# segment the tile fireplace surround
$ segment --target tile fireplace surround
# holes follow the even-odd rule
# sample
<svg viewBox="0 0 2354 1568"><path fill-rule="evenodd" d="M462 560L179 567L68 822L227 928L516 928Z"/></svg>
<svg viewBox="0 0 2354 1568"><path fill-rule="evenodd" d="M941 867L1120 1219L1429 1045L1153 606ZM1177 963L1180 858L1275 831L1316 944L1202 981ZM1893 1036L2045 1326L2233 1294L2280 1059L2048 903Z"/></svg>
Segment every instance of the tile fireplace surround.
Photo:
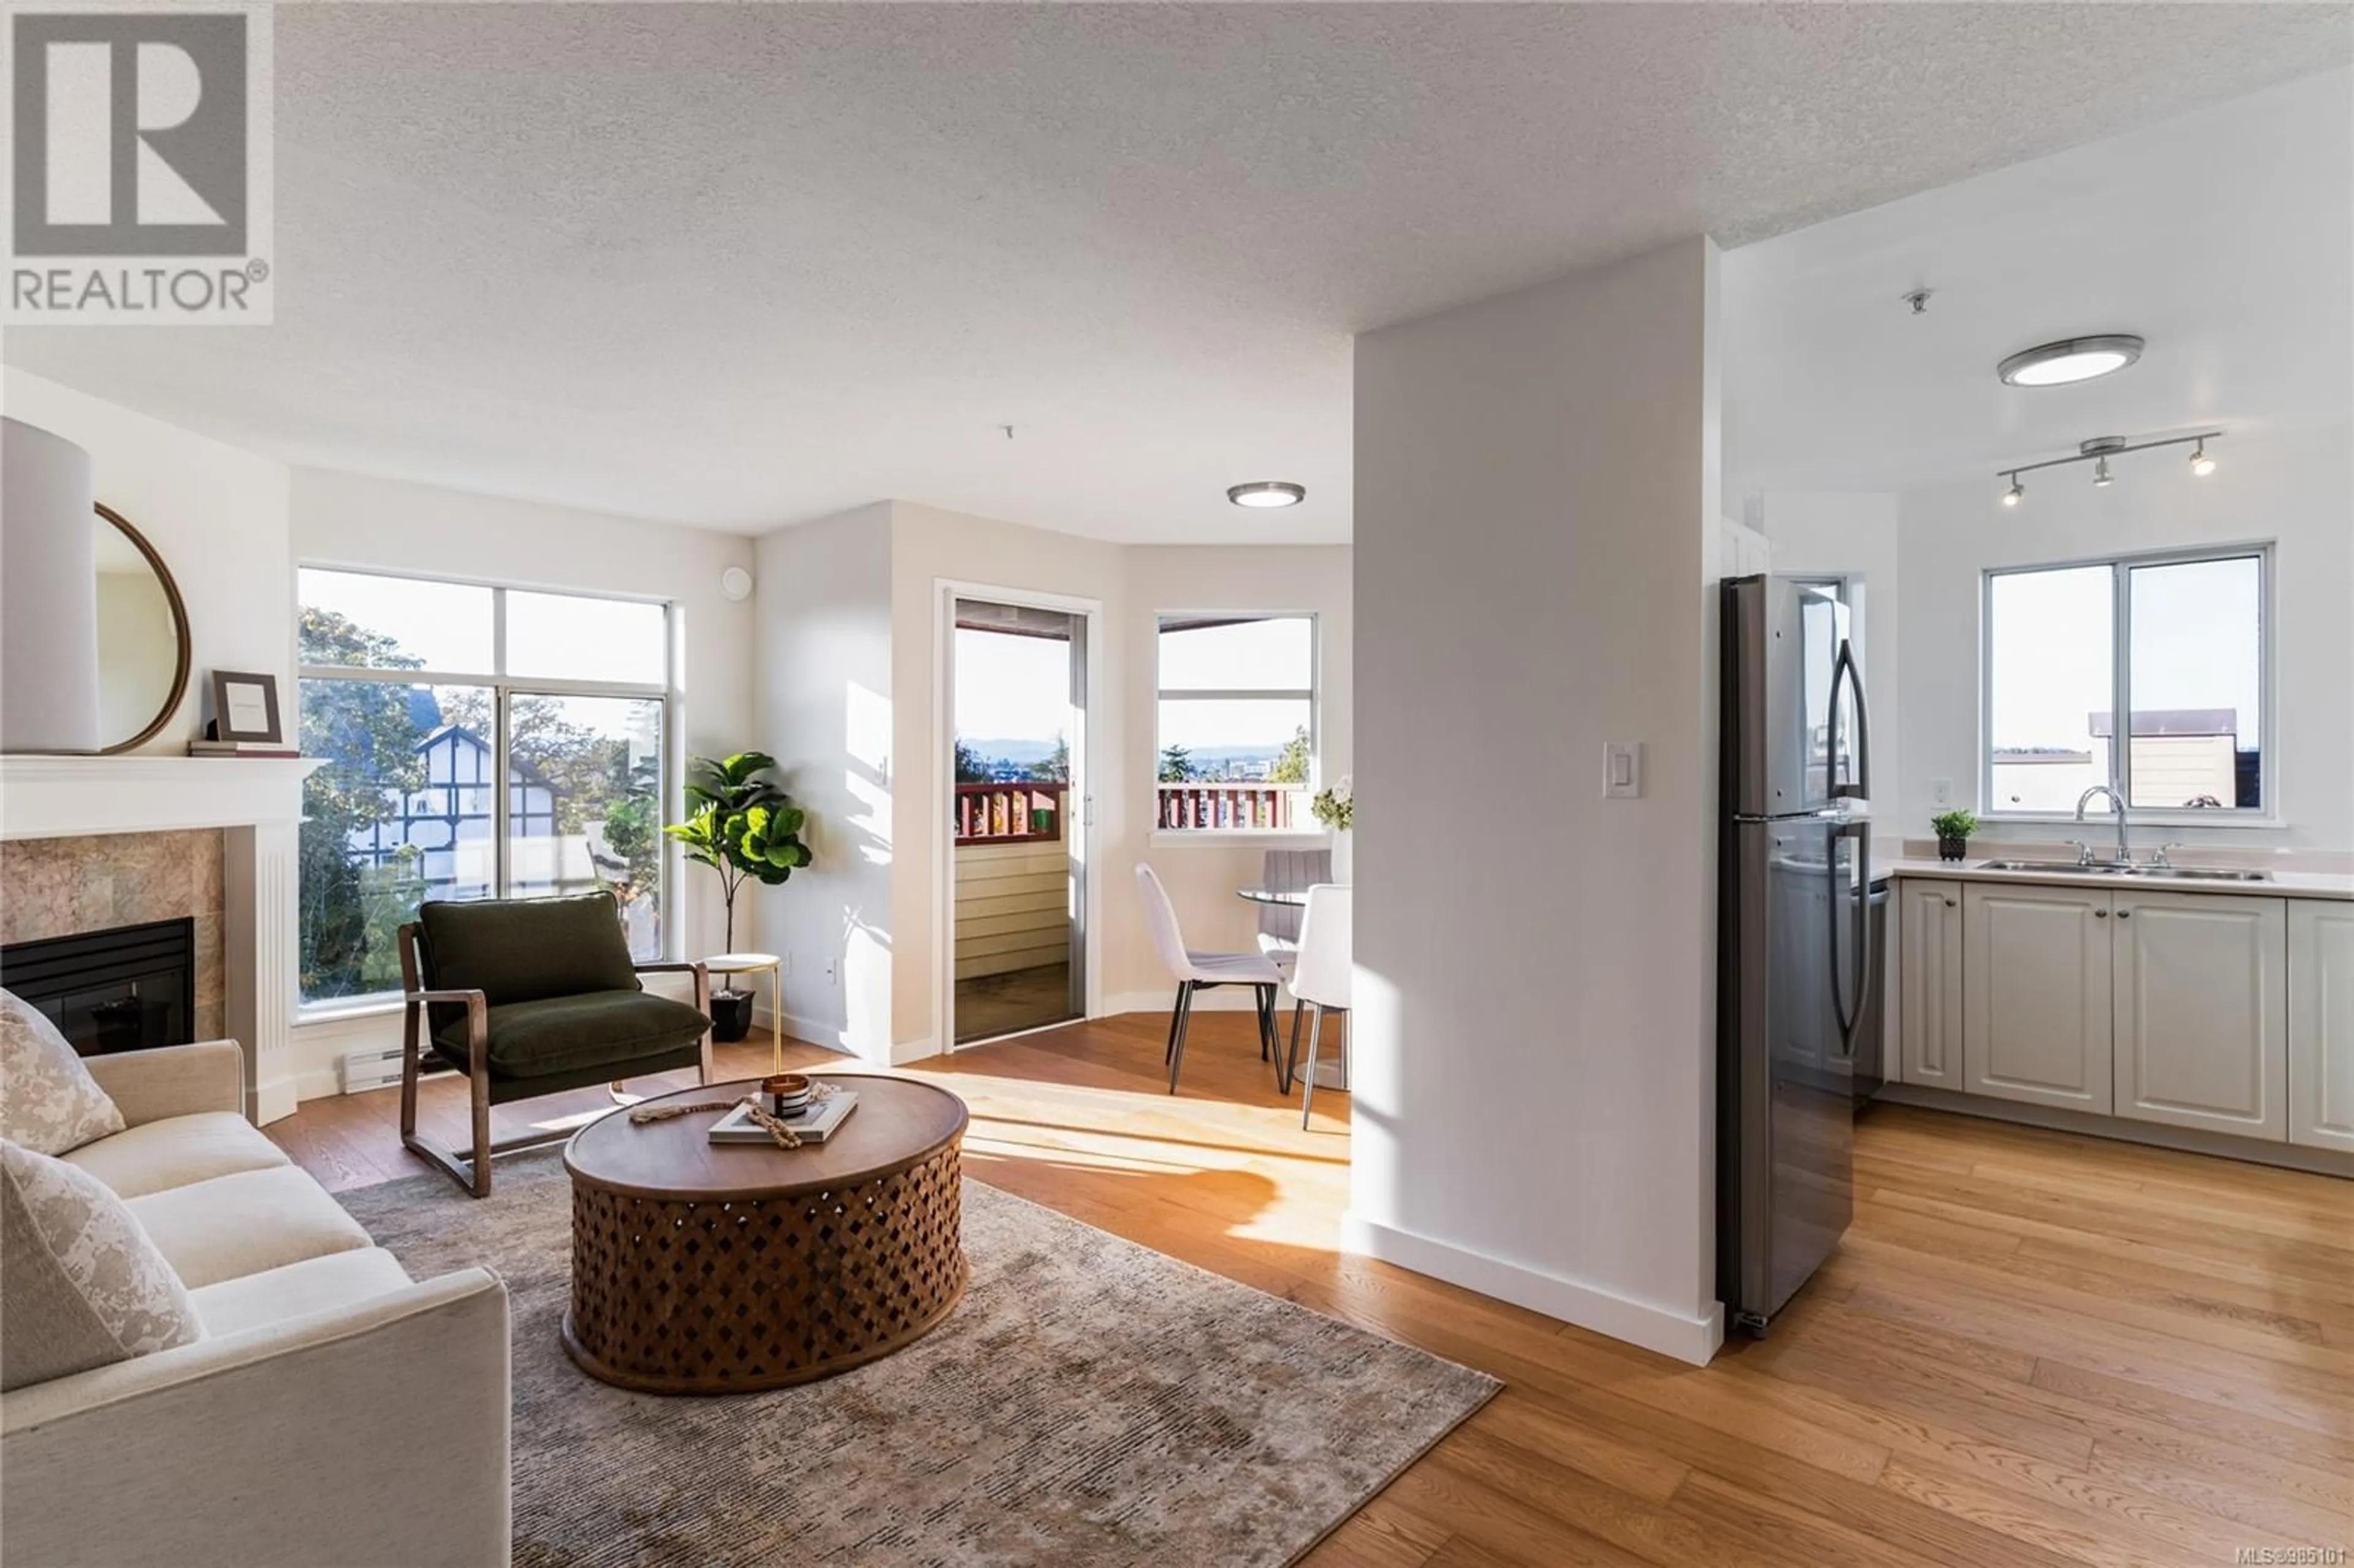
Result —
<svg viewBox="0 0 2354 1568"><path fill-rule="evenodd" d="M297 1106L290 1035L295 1004L295 874L302 779L320 764L309 759L0 756L0 940L12 942L187 915L197 921L197 1034L232 1036L246 1048L248 1113L262 1123L292 1114Z"/></svg>
<svg viewBox="0 0 2354 1568"><path fill-rule="evenodd" d="M186 916L194 922L195 1039L217 1039L227 1035L222 937L224 832L218 829L0 841L0 947Z"/></svg>

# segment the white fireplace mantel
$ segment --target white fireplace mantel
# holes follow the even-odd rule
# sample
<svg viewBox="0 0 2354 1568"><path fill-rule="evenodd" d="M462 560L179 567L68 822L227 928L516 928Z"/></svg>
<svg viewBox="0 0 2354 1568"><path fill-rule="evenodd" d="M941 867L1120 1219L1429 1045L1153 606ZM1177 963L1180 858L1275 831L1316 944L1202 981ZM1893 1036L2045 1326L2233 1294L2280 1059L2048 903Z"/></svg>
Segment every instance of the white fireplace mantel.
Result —
<svg viewBox="0 0 2354 1568"><path fill-rule="evenodd" d="M0 756L0 839L25 840L206 829L224 830L223 998L228 1032L246 1047L248 1111L260 1123L292 1115L296 1106L291 1030L296 1005L296 859L303 779L323 763L312 758L49 756Z"/></svg>

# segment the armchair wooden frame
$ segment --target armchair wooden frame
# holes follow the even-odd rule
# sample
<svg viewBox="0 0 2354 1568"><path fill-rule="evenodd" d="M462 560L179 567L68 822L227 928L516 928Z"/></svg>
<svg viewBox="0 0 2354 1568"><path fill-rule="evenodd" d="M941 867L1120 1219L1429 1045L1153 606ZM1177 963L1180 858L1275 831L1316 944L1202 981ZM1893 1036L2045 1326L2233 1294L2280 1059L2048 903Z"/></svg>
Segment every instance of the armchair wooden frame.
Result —
<svg viewBox="0 0 2354 1568"><path fill-rule="evenodd" d="M419 927L408 922L397 929L403 983L404 1022L399 1131L403 1146L444 1171L477 1199L490 1195L492 1158L569 1139L572 1128L535 1131L495 1143L491 1139L492 1079L489 1064L488 1003L482 990L424 990L419 956ZM465 1159L424 1139L418 1133L418 1090L427 1034L428 1003L463 1004L467 1010L472 1147ZM633 964L635 973L687 973L693 976L693 1005L709 1019L710 986L707 966L699 961L658 961ZM701 1037L698 1082L710 1084L714 1073L712 1032L707 1026ZM617 1105L631 1103L617 1079L609 1087Z"/></svg>

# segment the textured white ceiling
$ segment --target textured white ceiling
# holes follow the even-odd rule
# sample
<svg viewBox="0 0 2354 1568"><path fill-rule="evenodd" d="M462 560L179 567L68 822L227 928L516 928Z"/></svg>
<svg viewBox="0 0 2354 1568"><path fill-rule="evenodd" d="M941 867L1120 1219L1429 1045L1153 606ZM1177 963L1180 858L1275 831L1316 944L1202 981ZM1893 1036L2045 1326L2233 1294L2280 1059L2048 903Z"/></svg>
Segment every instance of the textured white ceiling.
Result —
<svg viewBox="0 0 2354 1568"><path fill-rule="evenodd" d="M2242 433L2354 418L2354 74L2339 69L1733 251L1723 264L1725 471L1728 512L1761 490L1889 490L1990 475L2000 465L2065 454L2089 436L2164 434L2219 424ZM2137 365L2092 382L2041 389L2003 387L1995 367L2007 355L2047 341L2111 332L2140 334L2149 344ZM1901 296L1918 286L1934 289L1925 315L1914 316Z"/></svg>
<svg viewBox="0 0 2354 1568"><path fill-rule="evenodd" d="M2347 59L2346 6L2057 5L284 5L277 13L277 325L268 329L38 329L10 334L7 359L89 391L287 460L751 531L890 495L1120 540L1338 539L1349 532L1351 334L1705 229L1734 244L1896 197ZM1310 503L1274 516L1229 507L1225 486L1267 476L1305 482Z"/></svg>

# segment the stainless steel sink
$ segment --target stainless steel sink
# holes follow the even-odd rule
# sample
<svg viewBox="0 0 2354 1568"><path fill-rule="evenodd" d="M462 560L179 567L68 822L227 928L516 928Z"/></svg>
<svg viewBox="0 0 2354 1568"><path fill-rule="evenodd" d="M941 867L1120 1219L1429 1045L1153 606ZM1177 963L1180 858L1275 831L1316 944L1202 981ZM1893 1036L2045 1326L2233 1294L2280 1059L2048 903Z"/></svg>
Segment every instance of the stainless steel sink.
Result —
<svg viewBox="0 0 2354 1568"><path fill-rule="evenodd" d="M2087 865L2072 861L2039 861L1991 860L1980 863L1978 869L1987 871L2088 876L2123 876L2167 880L2252 883L2263 883L2272 880L2269 873L2248 870L2151 866L2144 865L2121 866L2102 861Z"/></svg>

